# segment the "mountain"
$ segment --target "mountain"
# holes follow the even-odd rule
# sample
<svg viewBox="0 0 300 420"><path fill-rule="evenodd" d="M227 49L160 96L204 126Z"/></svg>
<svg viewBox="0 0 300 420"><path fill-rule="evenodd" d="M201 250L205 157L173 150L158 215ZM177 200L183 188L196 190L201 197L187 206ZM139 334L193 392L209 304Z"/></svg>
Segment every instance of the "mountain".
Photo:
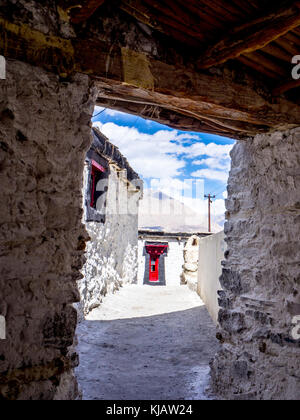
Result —
<svg viewBox="0 0 300 420"><path fill-rule="evenodd" d="M189 205L185 204L179 200L173 198L162 192L146 189L143 198L140 202L139 211L139 229L164 231L169 233L180 232L186 232L190 233L199 232L208 232L207 209L205 213L203 206L204 202L200 202L197 200L186 199ZM217 232L223 229L217 224L212 222L212 228L213 232Z"/></svg>

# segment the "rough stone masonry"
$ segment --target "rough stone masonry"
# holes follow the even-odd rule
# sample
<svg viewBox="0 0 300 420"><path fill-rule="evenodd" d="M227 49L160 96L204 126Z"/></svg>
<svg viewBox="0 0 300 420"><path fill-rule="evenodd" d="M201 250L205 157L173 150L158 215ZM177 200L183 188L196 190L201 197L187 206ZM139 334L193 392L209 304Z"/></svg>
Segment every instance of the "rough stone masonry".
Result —
<svg viewBox="0 0 300 420"><path fill-rule="evenodd" d="M1 272L0 281L0 314L6 318L7 340L0 340L0 399L75 399L77 394L76 383L71 370L77 364L77 356L69 350L73 342L77 316L72 304L80 299L76 283L80 276L80 269L84 262L84 250L82 244L88 237L82 224L82 207L81 190L84 159L91 140L90 131L90 121L93 110L95 92L87 76L75 75L69 82L61 82L59 77L27 64L14 61L7 61L7 79L0 83L0 173L1 196L0 259Z"/></svg>
<svg viewBox="0 0 300 420"><path fill-rule="evenodd" d="M300 342L292 337L293 317L300 314L300 251L299 247L300 225L300 128L290 131L259 136L244 142L238 142L232 152L232 167L228 184L227 217L225 231L228 248L221 278L221 284L225 291L220 293L219 331L218 336L222 344L222 350L212 363L213 384L216 391L226 398L247 399L300 399Z"/></svg>

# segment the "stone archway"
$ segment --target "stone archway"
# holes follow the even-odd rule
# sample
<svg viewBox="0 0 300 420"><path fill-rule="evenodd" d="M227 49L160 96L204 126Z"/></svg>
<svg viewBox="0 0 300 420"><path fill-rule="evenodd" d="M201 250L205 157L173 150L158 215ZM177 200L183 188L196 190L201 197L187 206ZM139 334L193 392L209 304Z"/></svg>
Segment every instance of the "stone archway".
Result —
<svg viewBox="0 0 300 420"><path fill-rule="evenodd" d="M229 247L221 281L226 292L221 302L219 338L224 347L211 366L216 390L229 398L258 399L299 398L299 340L291 335L293 318L299 314L299 198L299 142L300 110L297 97L299 81L291 79L290 60L299 46L299 6L287 1L284 7L277 9L253 0L253 7L243 2L238 10L232 1L226 10L217 2L213 10L203 3L205 13L198 10L198 20L209 35L206 39L201 31L186 31L186 18L193 28L195 8L193 1L185 11L178 1L178 13L166 11L159 2L155 7L149 7L148 1L83 1L80 10L67 7L65 1L45 2L4 0L0 16L0 52L7 60L6 80L0 79L1 148L0 163L3 194L1 206L1 289L0 314L6 318L8 340L0 341L0 394L5 399L74 399L77 388L71 372L77 361L72 346L76 320L71 304L79 299L75 284L82 264L86 234L81 224L81 189L84 155L90 144L90 120L94 103L148 117L177 128L213 133L240 139L232 154L233 161L228 190L226 236ZM237 30L225 37L222 32L230 25Z"/></svg>

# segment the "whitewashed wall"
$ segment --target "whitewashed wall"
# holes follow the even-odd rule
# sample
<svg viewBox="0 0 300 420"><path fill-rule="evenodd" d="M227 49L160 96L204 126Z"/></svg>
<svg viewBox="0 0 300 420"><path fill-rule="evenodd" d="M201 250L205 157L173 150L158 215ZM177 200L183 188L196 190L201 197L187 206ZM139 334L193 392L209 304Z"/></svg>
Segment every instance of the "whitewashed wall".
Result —
<svg viewBox="0 0 300 420"><path fill-rule="evenodd" d="M221 263L224 258L224 254L226 250L226 244L224 240L224 232L222 232L200 239L199 244L198 276L198 293L204 302L213 320L217 324L219 308L218 297L218 291L222 290L222 288L219 279L222 273L222 267Z"/></svg>
<svg viewBox="0 0 300 420"><path fill-rule="evenodd" d="M186 242L185 240L178 241L177 239L162 238L156 242L168 242L169 246L168 254L165 258L165 264L166 286L177 286L181 284L181 277L183 268L184 260L184 253L183 253ZM142 285L144 281L145 267L145 257L143 254L145 246L145 241L153 242L157 241L149 237L147 238L139 239L138 244L138 284Z"/></svg>
<svg viewBox="0 0 300 420"><path fill-rule="evenodd" d="M93 222L85 223L89 235L91 239L87 244L86 253L86 263L82 271L83 279L79 281L79 288L81 296L81 308L85 315L100 305L104 296L109 293L113 293L119 289L124 283L137 283L137 277L138 219L138 206L141 193L132 188L128 195L132 214L128 214L125 200L127 189L127 183L123 173L117 170L116 166L110 165L110 173L108 183L108 187L106 213L106 220L105 224ZM88 188L88 171L86 166L84 177L84 182L85 188Z"/></svg>

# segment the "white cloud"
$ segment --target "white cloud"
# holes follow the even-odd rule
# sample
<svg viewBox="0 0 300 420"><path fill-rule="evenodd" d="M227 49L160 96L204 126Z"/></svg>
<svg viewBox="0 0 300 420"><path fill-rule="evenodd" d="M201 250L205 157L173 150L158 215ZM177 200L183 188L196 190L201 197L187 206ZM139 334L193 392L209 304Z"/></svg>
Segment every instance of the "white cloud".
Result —
<svg viewBox="0 0 300 420"><path fill-rule="evenodd" d="M183 181L173 178L162 178L158 179L156 178L152 178L150 184L150 189L159 191L171 196L172 197L174 197L182 194L183 191L186 192L191 190L193 186L192 183L193 180L187 180Z"/></svg>
<svg viewBox="0 0 300 420"><path fill-rule="evenodd" d="M192 176L207 179L218 181L227 182L229 170L230 170L230 156L229 154L233 146L234 145L219 145L212 143L205 145L196 143L191 146L189 152L190 156L194 153L202 152L203 159L193 161L193 165L198 166L202 166L207 167L198 170L192 173Z"/></svg>
<svg viewBox="0 0 300 420"><path fill-rule="evenodd" d="M206 144L202 142L198 142L196 143L195 143L189 147L187 152L187 156L191 158L197 157L198 158L202 156L206 156L215 158L219 157L220 158L225 158L229 156L229 154L233 147L233 144L227 145L220 145L213 143Z"/></svg>
<svg viewBox="0 0 300 420"><path fill-rule="evenodd" d="M181 170L185 167L186 162L178 157L184 148L180 143L183 137L176 131L162 130L152 134L141 133L135 128L117 125L111 122L104 124L95 121L94 126L98 127L110 140L114 144L119 147L122 154L124 154L134 169L145 178L155 177L156 178L171 178L181 175Z"/></svg>
<svg viewBox="0 0 300 420"><path fill-rule="evenodd" d="M110 109L107 108L105 112L106 114L107 115L113 117L120 115L122 116L126 115L128 115L122 112Z"/></svg>
<svg viewBox="0 0 300 420"><path fill-rule="evenodd" d="M193 165L206 166L209 168L224 170L229 170L230 168L230 157L228 156L224 157L222 156L220 157L211 157L204 159L193 161Z"/></svg>
<svg viewBox="0 0 300 420"><path fill-rule="evenodd" d="M99 121L97 121L93 123L93 127L95 127L99 129L101 132L102 130L102 128L103 124Z"/></svg>
<svg viewBox="0 0 300 420"><path fill-rule="evenodd" d="M99 114L103 112L103 114L107 114L106 115L111 117L115 117L119 115L121 116L125 116L128 115L122 112L111 109L98 106L95 106L94 111L94 118Z"/></svg>
<svg viewBox="0 0 300 420"><path fill-rule="evenodd" d="M214 143L206 144L201 142L199 136L186 133L180 134L175 130L161 130L153 134L141 133L135 128L117 125L111 122L104 124L95 121L94 126L98 127L111 141L111 142L119 147L121 152L126 156L135 170L145 178L155 177L158 178L173 178L182 174L182 170L186 165L186 159L190 159L194 157L203 157L203 159L194 161L195 165L204 165L209 168L194 172L191 176L226 181L229 167L229 153L233 145L218 145ZM192 140L198 140L198 142L187 146ZM219 172L215 169L222 169L224 172Z"/></svg>
<svg viewBox="0 0 300 420"><path fill-rule="evenodd" d="M228 172L226 171L221 171L210 169L200 169L200 170L193 172L191 175L196 178L200 178L214 180L218 181L227 182L228 178Z"/></svg>

